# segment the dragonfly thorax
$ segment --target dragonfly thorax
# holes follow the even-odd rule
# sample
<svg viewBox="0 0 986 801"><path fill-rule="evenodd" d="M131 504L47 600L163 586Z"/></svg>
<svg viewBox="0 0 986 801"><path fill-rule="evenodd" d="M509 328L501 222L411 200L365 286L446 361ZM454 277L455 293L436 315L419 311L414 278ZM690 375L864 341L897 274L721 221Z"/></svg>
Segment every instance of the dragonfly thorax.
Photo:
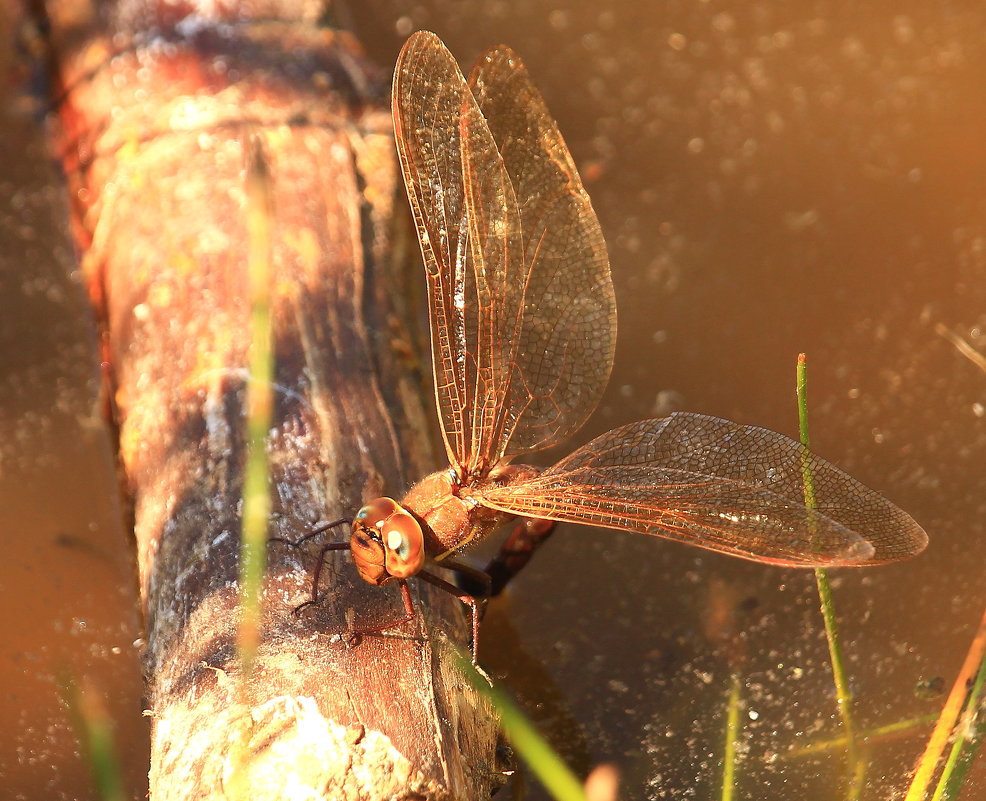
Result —
<svg viewBox="0 0 986 801"><path fill-rule="evenodd" d="M511 465L497 469L480 481L471 481L465 484L458 482L455 471L445 470L434 473L415 484L402 500L402 506L421 523L425 552L434 559L439 560L462 549L471 543L482 539L513 516L482 505L472 494L491 484L502 484L530 476L538 472L537 468L519 465Z"/></svg>

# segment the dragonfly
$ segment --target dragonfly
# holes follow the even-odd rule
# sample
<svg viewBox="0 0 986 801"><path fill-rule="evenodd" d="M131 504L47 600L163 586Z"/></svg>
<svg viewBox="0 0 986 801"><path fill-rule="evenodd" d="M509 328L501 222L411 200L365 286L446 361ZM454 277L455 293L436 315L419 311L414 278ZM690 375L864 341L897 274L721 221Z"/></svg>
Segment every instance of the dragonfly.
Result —
<svg viewBox="0 0 986 801"><path fill-rule="evenodd" d="M323 545L312 586L314 599L325 553L349 548L360 576L374 585L400 584L405 617L370 632L399 625L415 616L407 579L417 576L452 593L471 607L473 660L478 646L480 609L476 597L432 573L435 565L470 572L452 557L511 520L521 519L485 573L491 595L499 591L562 521L644 533L759 562L798 567L863 566L896 561L919 553L928 542L924 530L897 506L797 442L778 433L701 414L683 413L630 423L606 432L547 469L515 463L516 459L561 443L578 430L598 404L613 365L617 308L602 230L567 146L519 56L506 45L488 50L466 79L438 35L422 31L411 36L399 54L393 84L392 106L398 153L426 273L435 397L449 467L420 480L400 501L383 497L369 502L352 519L321 526L304 539L351 521L350 542ZM815 504L806 505L805 475L812 479Z"/></svg>

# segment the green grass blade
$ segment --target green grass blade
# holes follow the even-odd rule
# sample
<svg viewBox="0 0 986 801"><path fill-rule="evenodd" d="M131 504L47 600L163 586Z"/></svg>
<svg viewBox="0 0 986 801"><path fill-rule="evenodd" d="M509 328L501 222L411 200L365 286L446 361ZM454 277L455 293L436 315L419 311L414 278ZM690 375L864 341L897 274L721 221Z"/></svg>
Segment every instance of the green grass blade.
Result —
<svg viewBox="0 0 986 801"><path fill-rule="evenodd" d="M934 722L938 715L933 713L917 717L894 722L860 732L857 736L858 741L870 744L901 735ZM846 749L849 739L843 735L826 740L816 742L796 748L779 755L778 759L785 760L797 759L829 751Z"/></svg>
<svg viewBox="0 0 986 801"><path fill-rule="evenodd" d="M815 575L832 667L838 708L847 740L846 754L850 779L846 796L848 801L858 800L862 787L862 770L853 722L851 694L846 674L833 598L825 569L815 569ZM803 353L798 356L796 385L799 421L800 440L805 449L802 459L802 471L806 506L813 509L817 506L810 460L810 442L807 403L807 374L806 357Z"/></svg>
<svg viewBox="0 0 986 801"><path fill-rule="evenodd" d="M72 722L96 790L96 796L102 801L123 801L127 798L122 777L122 772L115 745L112 722L100 698L89 688L80 687L71 677L63 674L59 679L60 694L69 711Z"/></svg>
<svg viewBox="0 0 986 801"><path fill-rule="evenodd" d="M967 686L982 669L982 665L986 655L986 613L985 611L963 664L944 704L935 727L919 761L904 801L921 801L927 797L927 791L944 750L967 703Z"/></svg>
<svg viewBox="0 0 986 801"><path fill-rule="evenodd" d="M960 720L969 721L965 726L960 725L953 745L944 767L932 801L953 801L958 798L962 785L974 758L981 746L986 729L986 722L980 714L983 686L986 679L986 658L982 658L980 663L976 678L966 699Z"/></svg>
<svg viewBox="0 0 986 801"><path fill-rule="evenodd" d="M246 394L247 434L247 452L244 479L242 536L240 570L240 614L238 636L238 647L243 677L248 677L252 670L260 637L262 584L266 566L267 528L270 510L267 440L272 418L274 368L271 342L270 275L272 209L271 182L259 137L250 139L247 172L247 208L251 343L249 354L249 377Z"/></svg>
<svg viewBox="0 0 986 801"><path fill-rule="evenodd" d="M479 673L465 652L454 648L456 666L474 688L489 700L498 713L503 731L517 753L540 782L556 801L586 801L586 795L581 782L506 693Z"/></svg>
<svg viewBox="0 0 986 801"><path fill-rule="evenodd" d="M741 734L740 719L740 701L741 683L739 673L734 672L731 677L730 693L727 700L727 710L726 731L723 762L723 775L722 780L721 801L733 801L735 786L735 773L737 754L737 745Z"/></svg>

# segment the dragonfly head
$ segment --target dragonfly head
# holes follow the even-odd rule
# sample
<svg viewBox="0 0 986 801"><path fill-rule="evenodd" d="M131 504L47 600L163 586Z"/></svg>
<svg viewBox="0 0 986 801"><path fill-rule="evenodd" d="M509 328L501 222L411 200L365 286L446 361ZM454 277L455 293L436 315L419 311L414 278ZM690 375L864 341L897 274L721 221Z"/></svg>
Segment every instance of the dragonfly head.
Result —
<svg viewBox="0 0 986 801"><path fill-rule="evenodd" d="M362 507L353 520L350 547L354 562L361 577L370 584L381 585L395 579L403 579L418 573L423 566L425 558L424 541L420 525L415 518L390 498L380 498Z"/></svg>

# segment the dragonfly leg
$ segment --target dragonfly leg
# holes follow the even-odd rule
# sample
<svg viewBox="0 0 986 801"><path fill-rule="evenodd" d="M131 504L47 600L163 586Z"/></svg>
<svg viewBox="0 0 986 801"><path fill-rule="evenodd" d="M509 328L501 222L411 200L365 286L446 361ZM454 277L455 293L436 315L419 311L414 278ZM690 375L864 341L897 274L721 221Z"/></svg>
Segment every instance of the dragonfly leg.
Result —
<svg viewBox="0 0 986 801"><path fill-rule="evenodd" d="M414 619L416 613L408 585L406 579L401 579L399 583L405 615L404 617L394 621L390 621L381 625L354 630L351 634L349 640L349 644L353 646L357 645L361 639L363 635L376 633L399 626Z"/></svg>
<svg viewBox="0 0 986 801"><path fill-rule="evenodd" d="M460 587L464 589L472 596L479 600L484 601L490 597L492 586L491 578L485 571L451 559L444 559L437 563L441 567L460 575L461 580L457 582Z"/></svg>
<svg viewBox="0 0 986 801"><path fill-rule="evenodd" d="M293 610L295 615L299 615L307 607L318 605L324 597L324 594L320 595L318 591L322 571L324 566L326 554L331 551L346 550L350 547L348 543L329 543L322 546L319 552L312 578L311 597Z"/></svg>
<svg viewBox="0 0 986 801"><path fill-rule="evenodd" d="M472 662L476 665L478 652L480 613L479 604L476 598L467 592L444 580L426 571L422 571L417 574L417 577L451 594L470 607L471 615L472 640L471 645Z"/></svg>
<svg viewBox="0 0 986 801"><path fill-rule="evenodd" d="M489 587L490 597L495 597L501 593L508 583L528 562L535 552L552 534L557 524L553 521L541 519L525 518L518 522L494 558L489 562L484 571L489 577L490 581Z"/></svg>
<svg viewBox="0 0 986 801"><path fill-rule="evenodd" d="M317 527L297 540L289 540L285 538L277 537L270 537L267 542L279 542L294 547L299 547L323 533L331 529L350 522L349 518L344 518Z"/></svg>
<svg viewBox="0 0 986 801"><path fill-rule="evenodd" d="M294 615L300 615L303 610L311 606L317 605L325 595L319 595L318 590L322 571L324 566L326 553L339 550L348 550L350 546L348 542L328 543L322 546L317 559L312 581L311 598L293 609ZM344 523L348 523L349 519L342 519L317 527L299 539L294 541L278 537L269 538L269 542L278 542L286 544L292 547L299 547L323 533Z"/></svg>

